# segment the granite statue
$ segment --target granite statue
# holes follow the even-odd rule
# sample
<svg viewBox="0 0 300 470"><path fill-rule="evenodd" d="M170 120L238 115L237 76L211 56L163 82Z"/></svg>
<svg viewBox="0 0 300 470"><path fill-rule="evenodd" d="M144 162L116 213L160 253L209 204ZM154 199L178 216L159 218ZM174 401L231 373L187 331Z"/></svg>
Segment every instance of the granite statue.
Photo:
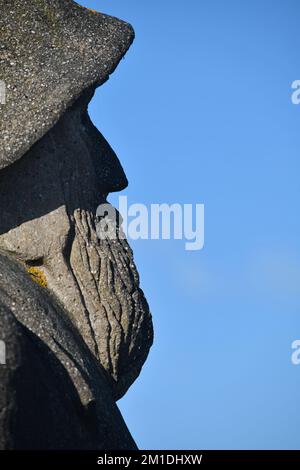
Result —
<svg viewBox="0 0 300 470"><path fill-rule="evenodd" d="M88 112L88 105L96 89L107 80L129 48L134 38L134 32L130 25L115 18L83 8L72 0L0 0L0 78L6 86L6 103L0 105L0 339L6 346L6 362L0 366L0 449L135 449L136 445L116 404L139 375L153 341L152 319L147 302L141 289L132 251L123 235L112 239L98 236L96 210L111 192L123 190L129 184L120 162L108 143L91 121Z"/></svg>

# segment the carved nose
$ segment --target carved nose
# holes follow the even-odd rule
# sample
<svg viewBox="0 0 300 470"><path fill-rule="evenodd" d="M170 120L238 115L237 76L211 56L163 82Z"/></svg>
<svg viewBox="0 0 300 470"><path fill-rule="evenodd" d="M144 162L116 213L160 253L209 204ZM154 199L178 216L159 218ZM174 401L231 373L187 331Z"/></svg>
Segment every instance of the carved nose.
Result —
<svg viewBox="0 0 300 470"><path fill-rule="evenodd" d="M101 133L97 130L98 137L97 140L97 152L95 165L99 184L102 190L102 187L105 192L109 193L124 190L128 185L128 181L126 175L120 162L116 154Z"/></svg>
<svg viewBox="0 0 300 470"><path fill-rule="evenodd" d="M82 118L87 136L86 142L89 147L89 152L92 157L99 186L99 192L104 193L116 192L125 189L128 185L128 181L122 166L116 154L107 141L91 121L87 112L86 112Z"/></svg>

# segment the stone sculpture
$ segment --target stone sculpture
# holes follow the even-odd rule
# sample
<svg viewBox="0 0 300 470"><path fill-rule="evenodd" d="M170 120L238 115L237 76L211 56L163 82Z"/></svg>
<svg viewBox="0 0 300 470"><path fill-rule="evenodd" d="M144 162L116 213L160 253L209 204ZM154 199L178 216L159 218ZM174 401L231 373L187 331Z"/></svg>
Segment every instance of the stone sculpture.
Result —
<svg viewBox="0 0 300 470"><path fill-rule="evenodd" d="M71 0L0 0L0 79L6 84L6 101L0 108L0 337L6 346L6 364L0 366L0 449L132 449L136 447L115 403L122 397L139 374L153 341L152 321L147 302L139 286L139 279L130 247L123 237L98 239L96 228L96 209L107 197L110 192L125 189L127 180L118 158L89 118L87 108L96 88L106 81L128 49L135 37L131 26L117 19L85 9Z"/></svg>

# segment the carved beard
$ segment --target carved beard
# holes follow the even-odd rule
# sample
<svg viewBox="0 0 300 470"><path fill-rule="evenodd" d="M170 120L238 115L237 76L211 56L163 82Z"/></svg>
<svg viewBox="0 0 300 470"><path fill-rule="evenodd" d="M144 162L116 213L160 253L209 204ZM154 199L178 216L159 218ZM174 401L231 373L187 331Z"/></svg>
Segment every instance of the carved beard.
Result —
<svg viewBox="0 0 300 470"><path fill-rule="evenodd" d="M133 260L133 255L132 251L120 230L112 227L118 238L111 240L109 236L98 239L95 225L97 222L92 214L84 210L78 209L73 213L75 228L69 258L70 267L80 292L81 300L84 306L86 319L86 326L78 325L81 334L86 338L88 343L94 342L95 354L114 382L115 396L121 397L139 374L153 341L152 321L147 302L142 291L139 286L139 276ZM114 224L110 220L106 219L107 224Z"/></svg>

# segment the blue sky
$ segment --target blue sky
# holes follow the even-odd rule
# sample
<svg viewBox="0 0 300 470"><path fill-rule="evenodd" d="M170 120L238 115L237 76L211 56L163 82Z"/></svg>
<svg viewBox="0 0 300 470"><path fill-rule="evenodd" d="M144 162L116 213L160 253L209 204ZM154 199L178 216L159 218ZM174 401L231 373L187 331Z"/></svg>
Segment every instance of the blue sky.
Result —
<svg viewBox="0 0 300 470"><path fill-rule="evenodd" d="M126 422L141 449L254 449L300 448L300 367L291 364L291 342L300 338L300 234L299 211L300 191L299 162L300 107L291 103L291 83L300 77L299 1L295 0L117 0L105 1L81 0L80 4L130 21L136 30L136 42L109 81L99 89L90 107L91 118L117 152L131 184L122 194L127 195L130 203L205 203L205 248L197 252L185 252L183 241L132 241L144 291L150 303L155 325L155 344L140 377L119 405ZM111 195L110 201L117 205L118 195Z"/></svg>

